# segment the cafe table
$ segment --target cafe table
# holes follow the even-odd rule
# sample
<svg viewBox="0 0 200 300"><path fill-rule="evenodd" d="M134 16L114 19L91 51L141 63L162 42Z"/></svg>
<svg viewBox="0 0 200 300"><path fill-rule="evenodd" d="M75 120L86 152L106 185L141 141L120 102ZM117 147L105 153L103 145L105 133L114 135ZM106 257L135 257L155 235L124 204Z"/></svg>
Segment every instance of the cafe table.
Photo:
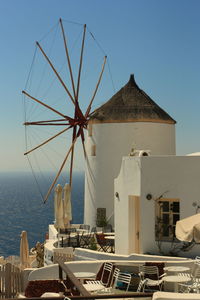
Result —
<svg viewBox="0 0 200 300"><path fill-rule="evenodd" d="M164 285L164 290L166 291L170 291L168 290L178 293L178 284L181 283L186 283L192 280L191 279L191 278L187 276L179 275L171 275L169 276L165 276L163 277Z"/></svg>
<svg viewBox="0 0 200 300"><path fill-rule="evenodd" d="M185 266L167 266L169 267L164 267L163 269L166 274L169 275L177 275L179 273L183 273L187 272L190 273L190 268Z"/></svg>

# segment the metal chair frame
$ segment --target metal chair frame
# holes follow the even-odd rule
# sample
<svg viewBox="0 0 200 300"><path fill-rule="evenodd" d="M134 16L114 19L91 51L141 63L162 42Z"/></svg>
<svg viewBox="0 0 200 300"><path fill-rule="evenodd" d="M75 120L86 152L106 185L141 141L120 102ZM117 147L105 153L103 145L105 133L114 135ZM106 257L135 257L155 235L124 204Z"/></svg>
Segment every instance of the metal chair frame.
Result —
<svg viewBox="0 0 200 300"><path fill-rule="evenodd" d="M93 234L91 232L87 233L85 233L83 232L79 237L79 246L83 248L89 248L91 241L92 236L93 238Z"/></svg>
<svg viewBox="0 0 200 300"><path fill-rule="evenodd" d="M100 233L95 233L97 242L100 247L100 250L103 250L103 252L108 252L108 251L110 247L110 246L109 242L105 239L104 234L105 233L102 233L98 234Z"/></svg>
<svg viewBox="0 0 200 300"><path fill-rule="evenodd" d="M104 287L108 287L109 284L111 280L111 277L113 269L113 264L108 262L107 262L105 263L104 264L104 265L100 280L94 280L88 281L87 279L86 283L91 284L100 284L106 286ZM104 276L107 271L109 274L106 282L103 281L104 277Z"/></svg>
<svg viewBox="0 0 200 300"><path fill-rule="evenodd" d="M116 268L115 267L111 280L110 287L114 287L115 286L118 275L119 275L120 269Z"/></svg>
<svg viewBox="0 0 200 300"><path fill-rule="evenodd" d="M131 281L132 276L131 275L131 274L120 272L119 271L116 277L115 284L115 288L117 288L118 283L123 283L127 285L125 291L128 291Z"/></svg>
<svg viewBox="0 0 200 300"><path fill-rule="evenodd" d="M143 293L144 292L146 286L148 289L152 289L150 288L156 286L160 289L158 290L162 290L163 279L162 277L166 274L159 276L159 271L157 266L139 266L139 270L140 282L138 288L138 290L140 285L140 292L142 288ZM147 276L155 275L156 277L156 279L151 279Z"/></svg>

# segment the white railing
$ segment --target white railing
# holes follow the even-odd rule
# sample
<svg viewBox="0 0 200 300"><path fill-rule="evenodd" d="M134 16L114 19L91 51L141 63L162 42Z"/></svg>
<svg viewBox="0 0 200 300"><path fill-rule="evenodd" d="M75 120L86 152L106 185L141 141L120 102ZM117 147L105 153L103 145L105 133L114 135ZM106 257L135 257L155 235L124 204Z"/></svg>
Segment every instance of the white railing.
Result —
<svg viewBox="0 0 200 300"><path fill-rule="evenodd" d="M54 249L53 254L53 262L55 263L59 260L61 260L65 262L69 261L73 261L74 259L74 255L73 248L71 247L67 247L65 248L60 248Z"/></svg>

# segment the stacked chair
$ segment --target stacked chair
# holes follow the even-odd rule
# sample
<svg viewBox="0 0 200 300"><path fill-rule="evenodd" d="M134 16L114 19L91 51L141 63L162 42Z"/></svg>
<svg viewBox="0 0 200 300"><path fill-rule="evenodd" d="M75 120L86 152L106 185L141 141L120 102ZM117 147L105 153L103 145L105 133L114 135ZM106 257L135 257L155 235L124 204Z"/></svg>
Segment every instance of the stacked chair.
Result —
<svg viewBox="0 0 200 300"><path fill-rule="evenodd" d="M104 288L102 288L101 292L105 293L109 292L109 293L113 291L114 293L114 289L117 289L121 287L123 290L128 291L131 281L131 274L124 273L122 272L111 263L108 262L104 263L104 264L100 280L87 280L85 285L84 286L87 290L87 284L93 284L97 286L97 290L99 291L98 285L104 286Z"/></svg>
<svg viewBox="0 0 200 300"><path fill-rule="evenodd" d="M138 287L137 292L143 292L147 289L148 290L154 291L158 290L162 290L163 280L164 274L160 276L159 273L158 267L153 265L151 266L139 266L139 271L140 281Z"/></svg>
<svg viewBox="0 0 200 300"><path fill-rule="evenodd" d="M86 284L101 284L106 287L108 287L111 281L111 277L113 272L113 269L114 267L112 263L107 262L105 263L104 263L102 272L100 280L94 280L86 281Z"/></svg>

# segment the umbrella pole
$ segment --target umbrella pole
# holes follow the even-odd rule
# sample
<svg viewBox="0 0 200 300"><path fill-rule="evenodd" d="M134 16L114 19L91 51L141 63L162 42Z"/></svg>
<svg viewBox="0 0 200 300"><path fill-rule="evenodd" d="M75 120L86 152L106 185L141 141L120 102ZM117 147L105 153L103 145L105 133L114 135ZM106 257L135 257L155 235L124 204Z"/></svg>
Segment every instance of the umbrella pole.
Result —
<svg viewBox="0 0 200 300"><path fill-rule="evenodd" d="M58 248L60 248L60 227L58 230Z"/></svg>

